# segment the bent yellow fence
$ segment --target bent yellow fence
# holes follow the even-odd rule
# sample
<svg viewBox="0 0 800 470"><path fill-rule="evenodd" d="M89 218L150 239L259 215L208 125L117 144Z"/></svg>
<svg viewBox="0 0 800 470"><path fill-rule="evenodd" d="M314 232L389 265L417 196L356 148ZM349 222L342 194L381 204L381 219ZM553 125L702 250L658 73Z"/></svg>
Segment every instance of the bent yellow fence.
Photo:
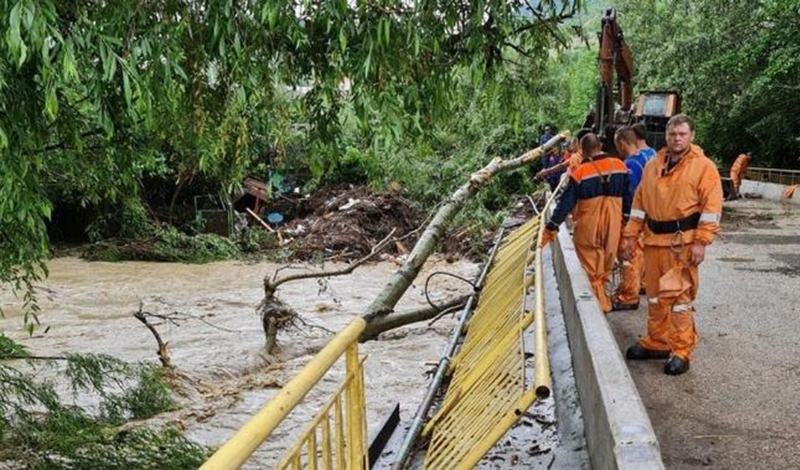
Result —
<svg viewBox="0 0 800 470"><path fill-rule="evenodd" d="M537 346L546 346L546 341L541 294L541 269L535 269L535 277L526 271L529 260L540 260L536 246L541 226L540 219L533 219L512 233L498 251L496 262L488 277L476 310L468 325L468 332L461 350L451 363L453 378L438 412L426 425L423 435L432 435L425 459L426 468L442 469L473 468L536 399L549 396L550 382L546 347L537 348L534 385L525 385L525 352L523 346L523 333L535 320L537 324ZM526 290L533 284L538 288L537 302L532 311L525 311Z"/></svg>
<svg viewBox="0 0 800 470"><path fill-rule="evenodd" d="M543 301L541 250L537 247L544 227L541 217L529 221L509 235L500 248L481 294L475 313L468 323L466 338L449 371L453 378L438 412L426 425L424 433L432 437L426 456L425 467L439 469L472 468L531 405L536 399L550 396L550 375ZM366 418L363 370L363 359L358 358L358 338L366 326L365 320L359 317L339 333L272 399L202 466L202 470L233 469L240 467L342 355L346 355L346 377L333 396L307 426L297 442L282 459L278 468L362 469L367 467ZM534 322L536 347L533 386L525 380L525 354L522 341L525 330ZM525 296L532 284L536 286L535 307L526 311ZM531 262L536 262L533 274L527 271Z"/></svg>

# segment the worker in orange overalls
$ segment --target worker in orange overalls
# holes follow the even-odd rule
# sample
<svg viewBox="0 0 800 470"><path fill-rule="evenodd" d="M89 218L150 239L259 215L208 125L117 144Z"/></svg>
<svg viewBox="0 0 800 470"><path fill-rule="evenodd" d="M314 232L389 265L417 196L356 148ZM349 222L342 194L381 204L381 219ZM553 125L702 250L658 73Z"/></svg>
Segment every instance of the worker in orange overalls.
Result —
<svg viewBox="0 0 800 470"><path fill-rule="evenodd" d="M730 177L732 185L730 199L737 199L739 196L739 192L742 180L752 159L750 151L746 153L741 154L737 157L732 166L730 172Z"/></svg>
<svg viewBox="0 0 800 470"><path fill-rule="evenodd" d="M546 227L541 244L544 246L554 239L559 226L574 208L574 239L577 255L587 275L602 310L607 313L612 310L612 304L606 291L605 286L613 269L618 250L623 212L627 212L630 208L631 198L628 192L628 174L627 169L621 160L602 152L600 142L595 134L589 133L582 138L580 142L584 162L570 175L570 179Z"/></svg>
<svg viewBox="0 0 800 470"><path fill-rule="evenodd" d="M629 173L629 185L628 190L632 199L641 180L645 167L655 156L655 151L649 147L644 139L640 139L634 127L622 127L615 133L615 147L624 161ZM644 269L643 233L635 244L632 258L628 260L621 260L621 281L613 302L613 311L638 309ZM629 214L624 214L625 221L629 218Z"/></svg>
<svg viewBox="0 0 800 470"><path fill-rule="evenodd" d="M630 259L639 234L645 231L644 245L645 278L648 307L647 335L627 350L626 357L631 360L650 359L668 359L663 372L670 375L678 375L688 371L698 339L694 318L694 302L698 289L698 266L704 261L706 248L719 230L723 196L719 174L713 162L705 156L701 147L692 144L694 137L694 123L687 115L679 114L668 120L666 136L667 144L645 168L643 177L634 199L630 218L624 230L622 248L625 257Z"/></svg>

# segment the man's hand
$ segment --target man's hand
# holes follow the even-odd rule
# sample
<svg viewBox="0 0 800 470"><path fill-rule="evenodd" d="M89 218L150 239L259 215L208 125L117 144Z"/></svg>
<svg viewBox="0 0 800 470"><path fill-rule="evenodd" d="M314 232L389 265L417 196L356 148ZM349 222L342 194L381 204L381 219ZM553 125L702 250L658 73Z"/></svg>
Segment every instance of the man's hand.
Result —
<svg viewBox="0 0 800 470"><path fill-rule="evenodd" d="M620 246L620 253L622 260L626 261L630 261L633 257L634 246L636 242L636 238L632 237L624 237Z"/></svg>
<svg viewBox="0 0 800 470"><path fill-rule="evenodd" d="M706 247L701 243L693 243L690 249L690 254L689 261L693 266L697 266L701 264L704 260Z"/></svg>
<svg viewBox="0 0 800 470"><path fill-rule="evenodd" d="M543 248L546 246L555 239L557 232L558 231L554 231L547 229L545 229L542 236L542 239L540 243L540 247Z"/></svg>
<svg viewBox="0 0 800 470"><path fill-rule="evenodd" d="M540 170L540 171L536 173L535 178L539 180L544 179L546 175L546 170Z"/></svg>

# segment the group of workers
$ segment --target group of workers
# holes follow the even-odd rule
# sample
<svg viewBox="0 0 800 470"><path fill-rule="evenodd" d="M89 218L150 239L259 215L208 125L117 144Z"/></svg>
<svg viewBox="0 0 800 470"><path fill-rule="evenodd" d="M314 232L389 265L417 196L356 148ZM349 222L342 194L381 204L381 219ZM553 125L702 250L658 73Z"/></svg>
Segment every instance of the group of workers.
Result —
<svg viewBox="0 0 800 470"><path fill-rule="evenodd" d="M698 266L704 261L706 248L720 229L723 194L720 176L715 165L694 142L694 123L690 117L680 113L670 119L666 128L666 147L657 153L645 141L645 127L638 125L618 129L613 139L619 156L604 152L599 137L590 132L571 143L561 162L545 161L537 177L547 180L553 190L558 186L559 174L567 173L566 185L547 224L541 244L545 246L555 238L559 227L572 212L574 223L573 239L578 256L603 312L637 309L643 282L648 304L647 335L628 348L625 356L630 360L665 359L664 373L677 376L688 371L698 339L694 318L694 302L699 287ZM612 297L608 295L606 288L618 259L622 270L620 287Z"/></svg>

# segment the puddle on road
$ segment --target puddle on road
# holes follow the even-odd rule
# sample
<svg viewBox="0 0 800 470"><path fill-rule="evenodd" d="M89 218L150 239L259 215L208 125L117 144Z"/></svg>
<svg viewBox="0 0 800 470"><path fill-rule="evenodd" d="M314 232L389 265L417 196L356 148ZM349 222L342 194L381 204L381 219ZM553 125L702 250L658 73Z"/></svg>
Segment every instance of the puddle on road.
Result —
<svg viewBox="0 0 800 470"><path fill-rule="evenodd" d="M88 262L73 258L60 258L49 262L50 278L38 288L42 325L31 338L23 331L20 303L9 291L0 290L0 301L6 316L0 320L0 329L35 353L57 354L67 352L109 354L128 361L156 362L155 338L131 316L142 301L144 310L154 313L179 312L202 317L208 324L196 320L177 326L164 324L158 328L165 341L169 341L172 361L178 370L176 379L181 409L151 419L154 424L174 423L186 431L187 436L212 447L219 446L248 419L326 343L331 336L319 329L293 330L278 334L279 348L274 356L263 355L264 337L255 308L262 296L262 278L279 266L269 263L222 262L203 265L133 262L116 263ZM367 354L366 379L369 422L374 426L400 401L403 414L408 417L422 397L426 383L426 364L437 362L455 320L444 318L431 329L420 323L397 331L388 339L360 344L360 354ZM389 261L360 267L352 275L329 279L327 283L310 280L287 284L279 290L280 297L312 323L337 331L365 309L398 267ZM251 464L256 467L270 467L341 380L344 371L339 363L259 451ZM439 269L473 279L478 266L466 261L450 263L431 261L398 306L398 310L425 305L423 287L426 274ZM431 280L432 299L436 302L466 292L465 283L442 275Z"/></svg>

